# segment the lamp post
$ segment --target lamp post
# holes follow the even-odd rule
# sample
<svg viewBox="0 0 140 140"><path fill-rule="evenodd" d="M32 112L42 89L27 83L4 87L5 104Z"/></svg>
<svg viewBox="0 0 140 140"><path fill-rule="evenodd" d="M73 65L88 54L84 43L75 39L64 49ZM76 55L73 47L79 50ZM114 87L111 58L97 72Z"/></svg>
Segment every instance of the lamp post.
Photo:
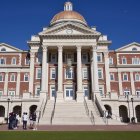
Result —
<svg viewBox="0 0 140 140"><path fill-rule="evenodd" d="M9 105L10 99L8 97L7 102L8 102L7 113L7 125L9 121L8 122L9 114Z"/></svg>
<svg viewBox="0 0 140 140"><path fill-rule="evenodd" d="M135 99L131 98L132 106L133 113L133 117L131 119L132 123L135 123L134 110L134 105L133 104L134 100Z"/></svg>
<svg viewBox="0 0 140 140"><path fill-rule="evenodd" d="M130 112L129 99L129 94L127 94L126 97L127 97L128 109L129 114L129 118L128 122L130 122Z"/></svg>

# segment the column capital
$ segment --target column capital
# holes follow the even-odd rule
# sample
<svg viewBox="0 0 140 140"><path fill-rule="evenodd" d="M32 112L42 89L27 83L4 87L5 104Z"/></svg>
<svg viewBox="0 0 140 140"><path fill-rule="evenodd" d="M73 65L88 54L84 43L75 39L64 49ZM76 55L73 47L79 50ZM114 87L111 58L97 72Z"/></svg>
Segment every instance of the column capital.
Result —
<svg viewBox="0 0 140 140"><path fill-rule="evenodd" d="M42 45L42 49L43 51L47 51L48 46L46 45Z"/></svg>
<svg viewBox="0 0 140 140"><path fill-rule="evenodd" d="M77 52L80 51L81 51L82 46L78 45L75 47L77 48Z"/></svg>
<svg viewBox="0 0 140 140"><path fill-rule="evenodd" d="M62 45L58 45L60 46L56 46L58 47L58 51L62 51L63 50L63 46Z"/></svg>
<svg viewBox="0 0 140 140"><path fill-rule="evenodd" d="M35 52L30 52L30 57L33 58L35 57Z"/></svg>

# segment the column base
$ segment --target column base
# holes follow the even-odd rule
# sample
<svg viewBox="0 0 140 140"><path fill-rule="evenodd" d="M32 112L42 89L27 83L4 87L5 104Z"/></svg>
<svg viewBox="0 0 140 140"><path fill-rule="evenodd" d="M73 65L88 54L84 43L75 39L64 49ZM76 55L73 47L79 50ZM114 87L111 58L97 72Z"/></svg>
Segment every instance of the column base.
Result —
<svg viewBox="0 0 140 140"><path fill-rule="evenodd" d="M84 100L84 92L82 91L78 91L76 92L77 96L77 102L83 102Z"/></svg>
<svg viewBox="0 0 140 140"><path fill-rule="evenodd" d="M64 101L63 92L64 91L57 91L56 102L63 102Z"/></svg>

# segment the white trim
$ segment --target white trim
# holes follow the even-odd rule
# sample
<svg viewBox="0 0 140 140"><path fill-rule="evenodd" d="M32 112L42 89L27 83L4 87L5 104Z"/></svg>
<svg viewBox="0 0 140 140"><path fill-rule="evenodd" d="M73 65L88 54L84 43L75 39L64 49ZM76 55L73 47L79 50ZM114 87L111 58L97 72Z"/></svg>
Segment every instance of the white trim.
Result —
<svg viewBox="0 0 140 140"><path fill-rule="evenodd" d="M35 88L35 96L40 96L40 93L41 89L40 85L36 85ZM39 94L37 94L38 89L40 89L39 92Z"/></svg>
<svg viewBox="0 0 140 140"><path fill-rule="evenodd" d="M4 82L4 77L2 73L0 73L0 76L2 76L2 80L0 82Z"/></svg>
<svg viewBox="0 0 140 140"><path fill-rule="evenodd" d="M72 85L64 85L64 94L65 100L73 100L75 95L75 87ZM71 96L67 97L66 94L66 90L69 90L65 88L69 88L73 89L73 96ZM70 94L70 93L69 92L69 94Z"/></svg>
<svg viewBox="0 0 140 140"><path fill-rule="evenodd" d="M102 63L103 61L102 57L102 53L97 53L97 63ZM100 57L100 61L98 61L98 57Z"/></svg>
<svg viewBox="0 0 140 140"><path fill-rule="evenodd" d="M103 68L98 68L98 79L104 79L103 76L104 78L103 73ZM101 69L101 77L99 77L99 72Z"/></svg>
<svg viewBox="0 0 140 140"><path fill-rule="evenodd" d="M16 77L15 73L11 73L10 76L10 82L16 82ZM14 78L14 80L11 79ZM14 76L14 77L13 78L13 76Z"/></svg>
<svg viewBox="0 0 140 140"><path fill-rule="evenodd" d="M111 57L109 57L109 65L113 65L113 58ZM110 64L110 62L111 62L111 63Z"/></svg>
<svg viewBox="0 0 140 140"><path fill-rule="evenodd" d="M136 73L135 76L135 81L136 81L140 81L140 74L138 73ZM138 76L139 77L138 80L137 79L136 77Z"/></svg>
<svg viewBox="0 0 140 140"><path fill-rule="evenodd" d="M128 81L128 74L127 73L123 73L123 82L124 81ZM127 75L127 79L126 80L124 79L125 77L124 76Z"/></svg>
<svg viewBox="0 0 140 140"><path fill-rule="evenodd" d="M56 92L56 86L54 85L50 85L50 99L53 100L54 100L57 93ZM54 89L55 93L55 96L52 96L52 92Z"/></svg>
<svg viewBox="0 0 140 140"><path fill-rule="evenodd" d="M42 78L42 69L40 68L36 68L36 79L41 79ZM38 78L38 73L39 69L41 73L41 76L39 77Z"/></svg>
<svg viewBox="0 0 140 140"><path fill-rule="evenodd" d="M30 74L26 73L24 75L24 82L29 82L29 75ZM25 80L25 76L28 76L28 81Z"/></svg>
<svg viewBox="0 0 140 140"><path fill-rule="evenodd" d="M74 77L74 72L73 68L69 68L71 69L65 69L65 79L73 79ZM69 78L67 74L66 75L67 71L70 72L70 73L72 77Z"/></svg>
<svg viewBox="0 0 140 140"><path fill-rule="evenodd" d="M88 67L84 67L86 68L82 68L82 74L83 80L88 79L89 79ZM87 77L83 77L85 76L84 73L88 74L87 75Z"/></svg>
<svg viewBox="0 0 140 140"><path fill-rule="evenodd" d="M11 65L16 65L16 61L17 63L16 58L17 57L13 57L11 60ZM15 63L13 63L14 61L12 60L15 60Z"/></svg>
<svg viewBox="0 0 140 140"><path fill-rule="evenodd" d="M0 96L4 95L3 94L3 90L0 90Z"/></svg>
<svg viewBox="0 0 140 140"><path fill-rule="evenodd" d="M104 91L104 85L99 85L99 90L100 94L99 92L100 96L103 96L105 94ZM100 91L102 91L102 95L101 92Z"/></svg>
<svg viewBox="0 0 140 140"><path fill-rule="evenodd" d="M110 81L115 81L114 73L110 73ZM112 76L113 79L111 79L111 74Z"/></svg>
<svg viewBox="0 0 140 140"><path fill-rule="evenodd" d="M8 96L15 96L15 90L8 90ZM12 93L12 94L11 95L11 93Z"/></svg>
<svg viewBox="0 0 140 140"><path fill-rule="evenodd" d="M87 99L89 99L90 91L89 86L87 85L83 85L83 91L84 95L83 96ZM85 96L85 88L87 88L88 94L89 95Z"/></svg>
<svg viewBox="0 0 140 140"><path fill-rule="evenodd" d="M121 59L122 63L122 65L126 65L127 64L127 60L126 57L123 56ZM126 61L123 61L124 60ZM124 62L125 62L125 63L124 64Z"/></svg>
<svg viewBox="0 0 140 140"><path fill-rule="evenodd" d="M56 78L56 68L51 68L50 71L51 69L50 75L51 73L50 78L50 79L55 80ZM52 77L53 72L54 72L55 78Z"/></svg>
<svg viewBox="0 0 140 140"><path fill-rule="evenodd" d="M6 65L6 58L4 57L0 57L0 65L3 65L1 66ZM3 59L4 60L4 64L1 64L1 60Z"/></svg>

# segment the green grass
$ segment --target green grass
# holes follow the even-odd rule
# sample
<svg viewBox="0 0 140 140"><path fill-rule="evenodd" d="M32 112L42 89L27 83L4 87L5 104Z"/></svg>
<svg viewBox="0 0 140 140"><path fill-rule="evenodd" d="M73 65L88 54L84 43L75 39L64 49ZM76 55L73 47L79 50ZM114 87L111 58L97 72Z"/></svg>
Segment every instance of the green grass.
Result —
<svg viewBox="0 0 140 140"><path fill-rule="evenodd" d="M140 138L140 132L51 132L41 131L43 132L35 131L24 131L26 132L20 131L12 131L14 132L8 131L10 132L6 131L4 132L0 132L0 140L139 140Z"/></svg>

